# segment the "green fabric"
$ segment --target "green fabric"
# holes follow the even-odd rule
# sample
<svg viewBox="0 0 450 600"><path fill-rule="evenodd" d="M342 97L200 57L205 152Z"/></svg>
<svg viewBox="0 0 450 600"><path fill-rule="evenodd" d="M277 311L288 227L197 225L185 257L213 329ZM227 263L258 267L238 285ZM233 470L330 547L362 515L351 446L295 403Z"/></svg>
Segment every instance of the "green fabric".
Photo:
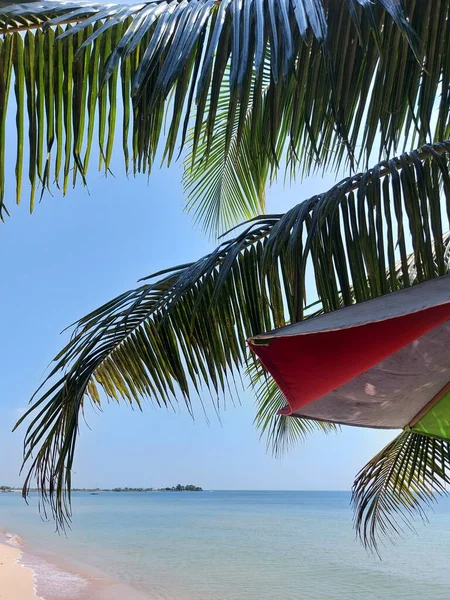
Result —
<svg viewBox="0 0 450 600"><path fill-rule="evenodd" d="M448 440L450 441L450 392L448 392L411 428L412 431Z"/></svg>

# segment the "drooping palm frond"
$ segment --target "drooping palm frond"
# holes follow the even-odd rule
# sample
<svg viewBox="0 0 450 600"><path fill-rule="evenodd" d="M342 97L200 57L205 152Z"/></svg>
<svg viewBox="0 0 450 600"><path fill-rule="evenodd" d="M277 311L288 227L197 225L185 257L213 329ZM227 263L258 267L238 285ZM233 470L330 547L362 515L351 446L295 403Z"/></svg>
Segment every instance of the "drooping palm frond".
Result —
<svg viewBox="0 0 450 600"><path fill-rule="evenodd" d="M27 416L33 416L25 438L25 463L29 469L24 488L25 495L34 477L59 520L63 520L70 498L71 473L81 411L87 398L99 404L102 392L108 399L123 400L138 404L145 395L161 406L166 406L182 398L191 411L193 397L208 389L217 408L233 377L252 360L245 341L248 337L306 318L318 309L329 311L447 273L443 231L449 230L450 194L450 141L428 146L377 165L371 170L343 180L328 191L306 200L283 215L262 216L248 223L244 230L197 262L177 267L155 275L156 283L147 283L118 297L79 321L71 341L56 359L56 363ZM416 272L412 280L409 255L413 252ZM306 302L320 303L305 311Z"/></svg>
<svg viewBox="0 0 450 600"><path fill-rule="evenodd" d="M225 152L238 153L249 111L252 131L244 155L278 166L277 143L284 141L284 156L294 172L338 167L347 161L366 160L373 152L390 155L402 140L418 144L449 137L450 91L450 0L437 0L432 3L353 0L156 0L135 5L91 4L84 2L41 2L0 6L0 68L3 84L0 93L0 207L4 206L5 174L4 151L7 108L16 104L17 157L16 161L17 201L21 198L21 182L27 170L33 209L36 188L49 189L54 182L65 192L72 183L85 181L94 146L98 146L99 167L108 171L117 135L119 107L122 103L122 143L126 170L145 172L150 169L163 136L166 159L185 146L190 123L194 126L193 154L205 168L205 175L213 183L223 166L200 161L204 148L211 154L222 111L218 106L224 84L228 90L228 118L225 136ZM251 194L247 206L233 204L229 211L235 221L255 210L255 199ZM271 73L265 103L260 102L263 72ZM249 183L246 168L233 170L243 190ZM433 106L437 108L438 119L432 119ZM28 145L28 167L24 163Z"/></svg>
<svg viewBox="0 0 450 600"><path fill-rule="evenodd" d="M266 436L266 448L271 451L275 457L280 457L300 441L304 441L308 435L316 431L327 433L339 431L339 426L331 423L299 418L291 418L277 413L286 406L286 399L274 380L263 369L260 363L250 365L249 369L252 388L255 393L257 411L254 422L262 437Z"/></svg>
<svg viewBox="0 0 450 600"><path fill-rule="evenodd" d="M211 144L206 137L201 138L195 150L195 131L191 132L190 144L184 163L184 175L183 179L188 211L195 211L196 221L202 223L205 230L217 234L236 224L236 215L240 215L241 219L248 219L265 212L265 190L269 172L275 168L265 153L254 153L256 136L262 139L265 135L264 124L252 122L252 107L255 101L250 90L247 113L234 112L234 127L230 132L229 119L233 117L229 111L229 89L227 80L222 86L217 104L217 111ZM268 69L262 76L261 97L257 99L261 104L263 114L270 82L270 73ZM274 149L274 158L277 163L281 160L284 142L284 138L279 138ZM208 123L204 122L201 127L206 128ZM241 118L245 124L240 124Z"/></svg>
<svg viewBox="0 0 450 600"><path fill-rule="evenodd" d="M400 535L405 528L412 529L412 519L417 515L425 521L427 517L424 507L431 506L437 496L447 494L446 485L450 484L450 442L411 432L404 431L379 453L358 473L353 488L352 500L355 510L355 526L364 544L378 552L380 538L391 538L393 533Z"/></svg>
<svg viewBox="0 0 450 600"><path fill-rule="evenodd" d="M274 380L265 370L260 362L250 362L247 368L247 374L250 380L251 388L255 396L257 410L254 421L254 425L260 432L260 438L265 437L267 450L271 452L277 458L282 456L300 442L304 442L308 435L316 431L327 433L336 432L340 430L339 426L333 423L300 418L291 418L277 413L286 406L286 399ZM320 308L321 304L319 301L306 309L310 318L323 312ZM314 312L310 310L318 305L319 309Z"/></svg>
<svg viewBox="0 0 450 600"><path fill-rule="evenodd" d="M239 115L235 115L235 127L228 149L226 141L229 115L228 106L228 86L222 86L218 107L218 113L215 125L215 134L209 148L206 139L201 140L197 152L188 154L184 162L183 184L187 202L186 211L194 211L196 221L202 224L205 230L210 231L216 234L235 224L234 219L235 215L240 212L239 206L247 208L246 220L265 212L265 189L269 162L265 157L256 157L251 153L250 119L247 118L245 131L242 136L242 141L238 145L237 132ZM191 146L195 142L192 135ZM253 159L263 158L261 162Z"/></svg>

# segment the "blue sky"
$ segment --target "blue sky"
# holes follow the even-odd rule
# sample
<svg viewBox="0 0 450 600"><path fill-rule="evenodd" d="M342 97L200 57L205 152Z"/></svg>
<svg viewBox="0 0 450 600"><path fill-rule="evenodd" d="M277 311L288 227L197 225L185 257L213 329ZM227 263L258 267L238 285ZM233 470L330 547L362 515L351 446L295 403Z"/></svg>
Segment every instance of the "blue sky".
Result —
<svg viewBox="0 0 450 600"><path fill-rule="evenodd" d="M51 359L61 348L67 336L59 334L67 325L114 296L134 286L138 278L157 270L198 258L214 245L193 225L192 218L184 213L180 164L153 172L149 182L145 176L126 179L119 156L112 165L115 177L89 172L89 192L80 186L65 197L46 195L33 214L29 215L26 196L19 207L14 206L13 177L9 177L6 200L12 216L0 228L0 246L2 265L0 372L1 392L0 417L0 484L18 485L24 428L13 434L11 430L45 373ZM158 411L145 402L143 414L126 406L105 405L102 415L87 409L89 428L83 427L79 441L73 481L75 486L163 486L179 483L194 483L210 489L349 489L357 470L392 437L394 433L347 428L339 434L326 436L318 433L280 460L268 455L253 425L254 409L250 393L243 393L241 406L228 406L219 423L213 412L208 425L199 408L194 422L181 407L178 413ZM334 179L317 177L290 187L279 182L268 191L268 211L280 212L330 186ZM8 174L14 173L11 163Z"/></svg>

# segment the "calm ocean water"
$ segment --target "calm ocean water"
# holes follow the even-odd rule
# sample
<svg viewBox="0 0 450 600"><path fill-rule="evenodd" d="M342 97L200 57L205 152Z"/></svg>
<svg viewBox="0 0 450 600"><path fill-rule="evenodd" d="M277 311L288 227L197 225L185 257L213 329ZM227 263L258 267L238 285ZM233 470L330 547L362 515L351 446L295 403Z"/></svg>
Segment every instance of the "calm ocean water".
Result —
<svg viewBox="0 0 450 600"><path fill-rule="evenodd" d="M348 492L202 492L197 493L102 493L97 496L79 493L74 495L74 516L72 529L67 537L55 535L53 524L40 520L34 501L28 508L17 494L0 494L0 529L18 535L25 540L24 562L35 567L38 591L48 600L86 598L93 600L108 598L183 600L448 600L450 596L450 502L447 498L438 503L427 527L417 522L417 534L409 533L394 546L384 546L382 561L368 554L354 538Z"/></svg>

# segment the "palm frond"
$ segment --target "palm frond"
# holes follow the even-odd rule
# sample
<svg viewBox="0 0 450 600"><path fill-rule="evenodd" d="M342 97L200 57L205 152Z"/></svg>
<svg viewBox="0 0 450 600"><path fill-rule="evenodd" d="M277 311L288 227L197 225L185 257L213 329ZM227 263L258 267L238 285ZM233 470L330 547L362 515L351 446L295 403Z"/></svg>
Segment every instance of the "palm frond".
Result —
<svg viewBox="0 0 450 600"><path fill-rule="evenodd" d="M250 365L249 371L251 384L255 394L257 411L254 422L260 433L261 438L265 436L267 449L271 451L275 457L280 457L298 443L304 441L309 434L318 431L329 433L339 431L340 427L331 423L299 418L292 418L277 414L278 411L285 407L286 403L284 396L274 380L263 369L260 363Z"/></svg>
<svg viewBox="0 0 450 600"><path fill-rule="evenodd" d="M230 114L229 101L229 82L231 74L228 69L228 77L224 77L218 101L216 118L212 135L202 137L195 148L195 129L191 130L190 141L184 163L184 174L183 179L188 211L194 211L197 222L202 223L205 230L217 235L231 227L238 221L246 220L265 212L265 191L270 165L267 155L253 152L255 136L263 138L265 134L262 126L257 127L252 121L252 108L255 101L252 90L248 90L248 106L247 113L235 111L234 115ZM270 73L264 73L260 101L263 107L267 99L267 91L270 84ZM282 147L284 140L280 139L274 152L277 160L281 160ZM230 119L234 119L234 127L230 134L229 127ZM207 130L208 124L206 120L202 125L203 130ZM244 119L244 126L240 126L240 119ZM229 141L227 135L232 135Z"/></svg>
<svg viewBox="0 0 450 600"><path fill-rule="evenodd" d="M365 545L378 553L380 540L391 539L393 534L401 535L405 528L411 529L414 517L419 517L423 520L428 519L424 507L430 507L438 496L447 494L446 485L450 484L450 442L406 431L396 438L379 453L358 473L353 488L352 500L355 511L355 525L359 535Z"/></svg>
<svg viewBox="0 0 450 600"><path fill-rule="evenodd" d="M96 15L107 15L111 8L111 3L108 7L103 3L93 3L86 1L55 1L37 2L33 0L27 0L19 3L7 2L0 2L0 31L2 34L20 31L28 31L33 29L40 28L54 20L62 21L65 23L77 23L88 19ZM114 5L117 11L118 5Z"/></svg>
<svg viewBox="0 0 450 600"><path fill-rule="evenodd" d="M81 411L87 398L97 405L102 394L108 399L140 405L141 397L149 397L160 406L168 406L181 398L192 412L192 398L208 390L216 408L220 409L220 397L231 387L232 381L253 359L248 353L246 338L306 318L318 310L329 311L447 273L446 249L443 243L443 231L449 230L450 190L450 141L430 145L379 164L368 171L343 180L328 191L306 200L283 215L261 216L248 223L241 232L198 261L155 274L153 280L123 294L79 321L70 342L55 359L55 365L25 418L33 416L25 438L25 463L29 469L24 488L25 495L34 477L60 522L64 518L70 501L70 479ZM411 277L410 252L414 257L416 273ZM316 285L309 285L311 274ZM307 302L316 304L306 310Z"/></svg>
<svg viewBox="0 0 450 600"><path fill-rule="evenodd" d="M201 161L206 146L212 157L216 131L224 132L226 156L242 157L243 165L223 169L219 161L206 172L213 187L220 171L224 172L222 189L228 193L227 182L240 170L240 186L254 186L244 176L246 156L277 169L280 162L276 148L281 144L283 156L294 173L336 168L362 160L364 167L371 154L391 156L403 141L408 147L449 137L450 129L450 0L437 0L431 3L352 0L220 0L156 0L135 5L95 4L84 2L37 2L0 6L0 68L5 84L0 91L0 118L5 120L8 107L16 105L17 154L16 169L16 201L20 201L23 172L28 171L31 209L37 189L48 190L55 184L65 193L70 185L85 181L95 146L101 169L110 170L116 130L121 127L125 169L135 172L149 172L163 137L167 161L186 147L190 125L194 126L191 161ZM252 215L260 206L255 190L262 186L264 167L249 196L246 212ZM226 221L240 219L243 195L237 204L232 196ZM0 207L4 208L4 166L0 163ZM264 102L260 102L263 74L270 73ZM123 103L122 125L118 125L118 104ZM1 137L0 155L4 157L5 137ZM25 139L28 146L28 165L25 169ZM224 128L223 113L227 109L229 117ZM437 108L438 119L432 119L433 107ZM225 86L229 96L220 95Z"/></svg>

